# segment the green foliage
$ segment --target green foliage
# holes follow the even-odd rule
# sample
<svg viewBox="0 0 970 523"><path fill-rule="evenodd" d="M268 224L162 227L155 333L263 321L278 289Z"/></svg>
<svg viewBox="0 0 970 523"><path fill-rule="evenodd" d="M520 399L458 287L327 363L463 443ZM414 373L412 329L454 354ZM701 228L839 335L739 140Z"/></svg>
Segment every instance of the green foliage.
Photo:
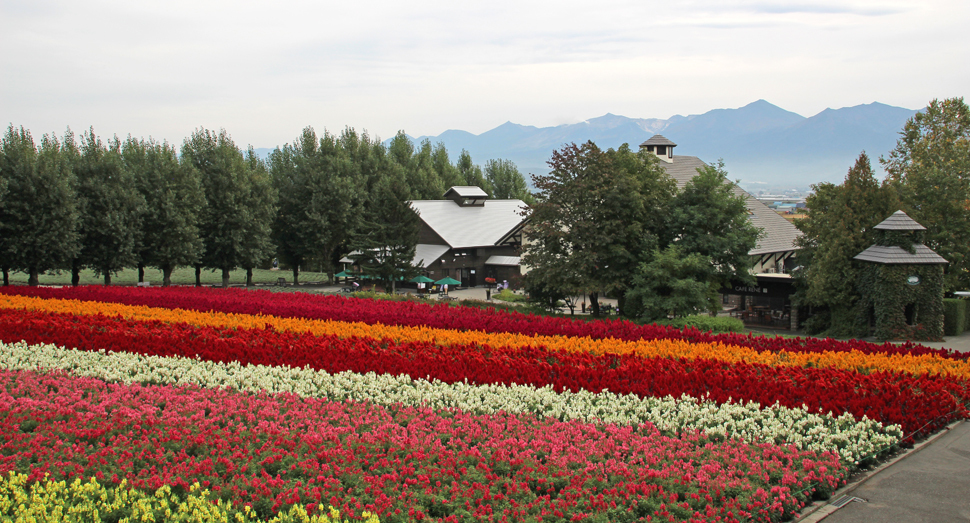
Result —
<svg viewBox="0 0 970 523"><path fill-rule="evenodd" d="M74 179L69 156L55 136L44 135L39 151L29 132L21 128L15 129L11 124L0 143L0 170L7 182L7 194L0 216L0 263L5 273L11 269L28 272L30 284L37 285L39 273L66 267L79 251L78 221L79 217Z"/></svg>
<svg viewBox="0 0 970 523"><path fill-rule="evenodd" d="M712 269L703 280L718 288L729 286L733 281L748 282L754 281L749 271L753 263L752 257L747 253L755 247L761 231L750 222L745 199L738 188L728 180L722 160L715 165L709 165L697 173L675 197L671 203L666 240L675 243L682 253L695 253L705 257L710 261Z"/></svg>
<svg viewBox="0 0 970 523"><path fill-rule="evenodd" d="M676 243L663 250L653 250L650 261L641 264L634 275L632 288L626 293L624 307L629 310L623 312L628 316L647 322L665 319L669 316L678 317L689 316L710 308L712 286L707 282L714 269L710 258L697 253L685 253Z"/></svg>
<svg viewBox="0 0 970 523"><path fill-rule="evenodd" d="M392 292L398 279L409 279L418 274L418 268L412 265L415 255L420 229L420 219L407 200L401 196L406 193L403 178L388 177L379 182L372 194L362 222L358 231L351 241L351 247L359 253L354 256L366 273L379 277Z"/></svg>
<svg viewBox="0 0 970 523"><path fill-rule="evenodd" d="M120 143L115 139L108 148L95 134L93 128L81 136L80 147L76 150L71 135L65 136L65 149L73 152L73 170L76 181L78 204L80 211L79 228L81 248L77 256L72 262L72 273L77 274L82 266L90 268L97 274L103 276L105 285L111 284L111 276L126 267L135 265L138 258L136 249L139 242L142 228L142 216L145 211L145 199L138 190L133 176L122 156Z"/></svg>
<svg viewBox="0 0 970 523"><path fill-rule="evenodd" d="M463 149L457 163L456 167L463 177L464 181L463 185L470 186L477 186L487 193L489 197L493 197L494 191L489 181L484 175L480 166L474 164L470 153Z"/></svg>
<svg viewBox="0 0 970 523"><path fill-rule="evenodd" d="M275 212L276 193L271 185L267 172L251 156L248 162L224 129L217 133L201 128L183 142L182 157L200 172L206 203L200 222L204 251L201 263L206 267L223 272L223 286L228 286L229 274L234 267L252 267L259 260L271 255L269 238L270 230L270 218Z"/></svg>
<svg viewBox="0 0 970 523"><path fill-rule="evenodd" d="M534 175L535 202L526 213L530 223L529 241L522 258L523 264L534 267L525 278L531 293L549 297L586 294L590 297L594 315L598 315L598 293L624 294L629 284L629 278L645 253L655 247L658 231L663 222L662 210L674 193L675 185L651 155L633 153L626 144L617 150L603 151L590 141L580 146L571 144L554 153L549 163L551 170L548 175Z"/></svg>
<svg viewBox="0 0 970 523"><path fill-rule="evenodd" d="M801 304L833 309L833 314L820 316L808 326L815 332L825 332L839 318L856 317L853 307L861 299L858 288L861 266L853 262L853 258L877 241L876 231L873 227L891 215L898 206L894 188L878 183L867 155L863 151L841 185L826 183L813 185L814 192L806 200L808 210L805 218L794 223L804 234L795 241L800 250L798 256L802 269L796 271L797 299ZM843 326L836 329L839 334L848 334Z"/></svg>
<svg viewBox="0 0 970 523"><path fill-rule="evenodd" d="M508 289L503 289L499 292L491 295L492 299L513 303L523 303L529 301L524 295L517 294Z"/></svg>
<svg viewBox="0 0 970 523"><path fill-rule="evenodd" d="M738 332L746 331L744 324L740 319L729 317L714 317L707 315L692 315L684 317L657 321L656 325L664 325L671 326L681 329L693 327L703 332L721 333Z"/></svg>
<svg viewBox="0 0 970 523"><path fill-rule="evenodd" d="M866 263L863 268L861 280L862 298L860 304L861 320L874 322L874 334L877 338L887 340L897 339L939 341L944 334L943 285L943 265L889 265ZM911 274L920 277L919 285L911 285L906 282ZM907 322L907 311L912 316Z"/></svg>
<svg viewBox="0 0 970 523"><path fill-rule="evenodd" d="M882 161L889 175L889 181L899 192L903 210L912 218L927 228L925 244L951 263L946 268L945 291L970 289L970 213L967 208L970 197L970 110L962 98L940 100L933 99L925 110L916 114L905 124L895 149Z"/></svg>
<svg viewBox="0 0 970 523"><path fill-rule="evenodd" d="M944 336L957 336L963 333L966 327L968 319L967 314L967 300L958 298L956 299L943 299L944 319Z"/></svg>
<svg viewBox="0 0 970 523"><path fill-rule="evenodd" d="M203 247L198 224L205 202L199 171L187 162L180 162L176 149L166 143L160 144L151 140L138 140L129 137L122 146L121 153L128 170L132 173L135 186L145 202L137 254L139 266L156 267L163 272L162 285L171 285L171 275L177 267L191 265L199 261Z"/></svg>
<svg viewBox="0 0 970 523"><path fill-rule="evenodd" d="M508 160L493 160L486 161L485 176L492 189L491 197L498 199L519 199L530 205L534 203L533 197L530 193L525 179L514 163Z"/></svg>

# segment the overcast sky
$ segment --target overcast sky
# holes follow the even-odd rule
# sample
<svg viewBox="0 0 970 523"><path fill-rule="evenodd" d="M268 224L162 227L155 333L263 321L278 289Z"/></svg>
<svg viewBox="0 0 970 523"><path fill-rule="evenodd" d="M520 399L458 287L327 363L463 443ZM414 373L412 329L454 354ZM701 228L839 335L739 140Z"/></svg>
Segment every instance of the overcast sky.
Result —
<svg viewBox="0 0 970 523"><path fill-rule="evenodd" d="M481 133L507 121L540 127L576 122L610 113L639 118L665 118L740 106L761 99L808 117L826 109L878 102L914 109L922 107L931 99L970 95L970 3L965 0L875 1L849 0L818 2L704 0L683 2L629 1L557 1L326 2L172 1L0 0L0 123L26 127L36 135L94 126L96 134L147 136L179 143L197 127L226 128L240 146L272 147L292 141L306 125L338 132L347 125L387 139L401 129L412 135L436 135L451 128Z"/></svg>

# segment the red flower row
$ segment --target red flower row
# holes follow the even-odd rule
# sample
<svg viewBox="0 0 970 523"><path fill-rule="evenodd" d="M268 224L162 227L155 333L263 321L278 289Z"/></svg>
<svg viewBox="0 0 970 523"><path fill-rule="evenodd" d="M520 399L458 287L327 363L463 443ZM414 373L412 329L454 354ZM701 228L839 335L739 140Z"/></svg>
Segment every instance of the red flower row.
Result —
<svg viewBox="0 0 970 523"><path fill-rule="evenodd" d="M718 342L770 351L811 352L856 350L865 353L896 354L933 354L952 359L967 359L968 355L945 349L934 349L911 343L896 345L889 343L879 345L858 340L844 341L810 338L773 338L736 334L709 334L690 328L682 331L671 327L638 324L623 320L583 321L502 311L404 301L400 302L382 301L303 293L279 293L233 289L191 288L143 288L90 286L59 288L46 288L15 286L0 288L0 292L49 298L73 299L191 310L206 312L210 311L346 321L358 321L371 324L414 326L492 332L506 332L530 335L553 335L630 340L643 339L682 339L693 342Z"/></svg>
<svg viewBox="0 0 970 523"><path fill-rule="evenodd" d="M334 506L351 517L365 510L379 515L383 523L429 519L441 521L578 520L599 513L611 521L634 521L644 517L697 521L775 521L793 513L811 493L811 484L829 490L838 485L845 473L836 456L735 440L713 441L698 432L667 438L649 424L638 427L598 426L518 415L475 416L460 412L333 402L287 395L256 395L190 387L119 385L88 378L0 370L0 473L16 470L38 479L49 473L54 480L82 476L118 484L123 478L136 488L153 489L169 484L181 494L196 480L226 501L251 504L263 518L296 503Z"/></svg>
<svg viewBox="0 0 970 523"><path fill-rule="evenodd" d="M0 310L0 340L50 343L87 350L134 352L147 355L197 357L212 361L313 368L330 372L350 371L426 376L450 383L458 382L550 385L559 390L632 393L642 397L687 394L723 402L730 399L797 407L807 405L810 410L868 417L887 424L900 424L907 435L917 436L931 433L966 414L967 384L952 377L936 375L914 376L905 373L877 372L869 374L833 369L778 367L755 364L731 364L716 360L681 360L553 351L541 347L511 348L474 345L452 346L362 338L316 337L312 335L263 330L200 328L184 324L134 321L100 316L78 316L28 311Z"/></svg>

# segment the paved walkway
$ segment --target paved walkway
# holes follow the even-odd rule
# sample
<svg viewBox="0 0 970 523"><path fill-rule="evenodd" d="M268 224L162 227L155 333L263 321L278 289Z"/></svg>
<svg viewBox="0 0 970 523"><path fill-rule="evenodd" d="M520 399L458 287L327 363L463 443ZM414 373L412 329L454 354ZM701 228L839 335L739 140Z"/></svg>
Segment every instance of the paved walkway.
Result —
<svg viewBox="0 0 970 523"><path fill-rule="evenodd" d="M861 523L866 522L931 523L970 522L970 421L961 421L892 461L863 476L839 491L826 504L810 507L802 512L807 514L796 521L800 523Z"/></svg>

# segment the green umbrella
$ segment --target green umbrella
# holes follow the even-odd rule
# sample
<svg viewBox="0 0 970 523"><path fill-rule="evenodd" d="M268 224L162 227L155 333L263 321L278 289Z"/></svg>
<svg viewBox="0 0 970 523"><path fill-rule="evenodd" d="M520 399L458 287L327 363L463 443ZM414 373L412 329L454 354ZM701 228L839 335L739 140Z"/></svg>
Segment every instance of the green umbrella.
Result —
<svg viewBox="0 0 970 523"><path fill-rule="evenodd" d="M434 281L434 280L423 275L419 275L409 281L412 283L430 283Z"/></svg>
<svg viewBox="0 0 970 523"><path fill-rule="evenodd" d="M349 273L345 271L341 271L341 272L334 275L336 277L341 277L348 278L353 277L356 275Z"/></svg>
<svg viewBox="0 0 970 523"><path fill-rule="evenodd" d="M433 282L437 285L459 285L462 283L461 282L450 277L446 277L442 279L435 282Z"/></svg>

